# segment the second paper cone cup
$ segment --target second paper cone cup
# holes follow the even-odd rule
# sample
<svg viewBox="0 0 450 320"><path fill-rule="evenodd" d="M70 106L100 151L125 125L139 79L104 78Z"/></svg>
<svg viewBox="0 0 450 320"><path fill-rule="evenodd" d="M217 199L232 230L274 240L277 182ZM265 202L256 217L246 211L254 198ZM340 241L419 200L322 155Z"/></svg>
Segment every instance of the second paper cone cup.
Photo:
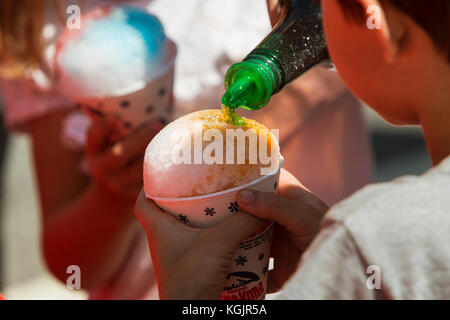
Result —
<svg viewBox="0 0 450 320"><path fill-rule="evenodd" d="M169 123L173 117L173 93L174 71L174 64L176 56L176 47L173 42L169 42L169 53L164 70L160 75L146 83L138 83L134 86L127 88L105 97L81 97L76 99L81 106L82 110L86 112L90 117L103 117L115 127L118 136L125 136L142 125L154 119L158 119Z"/></svg>

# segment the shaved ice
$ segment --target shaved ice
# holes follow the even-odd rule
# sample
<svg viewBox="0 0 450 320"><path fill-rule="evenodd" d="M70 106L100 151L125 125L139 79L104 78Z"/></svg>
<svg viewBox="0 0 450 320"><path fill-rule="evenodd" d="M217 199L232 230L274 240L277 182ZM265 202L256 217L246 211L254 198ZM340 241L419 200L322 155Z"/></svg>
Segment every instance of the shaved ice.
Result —
<svg viewBox="0 0 450 320"><path fill-rule="evenodd" d="M147 147L144 160L144 190L147 197L178 198L205 195L244 185L249 183L263 176L265 168L268 173L278 169L280 162L279 146L276 135L254 120L244 119L245 125L237 127L229 122L229 116L221 110L203 110L186 115L169 124L157 134ZM226 134L239 132L245 134L254 135L258 142L256 148L250 148L250 138L241 140L245 142L243 146L238 144L239 139L235 138L228 140ZM212 143L218 148L211 148ZM261 154L268 154L262 158Z"/></svg>
<svg viewBox="0 0 450 320"><path fill-rule="evenodd" d="M67 29L59 39L56 60L56 66L59 78L59 85L61 89L67 96L76 98L85 97L93 97L114 96L134 91L137 86L143 87L148 82L164 73L171 66L166 62L168 41L161 23L157 17L139 8L125 5L119 6L108 5L96 8L82 17L82 26L80 30Z"/></svg>

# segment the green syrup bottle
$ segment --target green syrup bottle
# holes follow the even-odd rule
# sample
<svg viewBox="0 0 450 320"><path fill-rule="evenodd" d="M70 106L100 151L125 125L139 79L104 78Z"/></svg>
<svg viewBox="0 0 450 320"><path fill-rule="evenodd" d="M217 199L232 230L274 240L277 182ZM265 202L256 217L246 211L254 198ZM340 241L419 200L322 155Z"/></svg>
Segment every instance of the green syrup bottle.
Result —
<svg viewBox="0 0 450 320"><path fill-rule="evenodd" d="M227 91L222 98L222 104L231 109L241 107L248 110L256 110L265 106L273 95L277 93L288 83L315 66L330 64L322 23L321 9L318 0L280 0L281 12L281 19L271 32L254 50L249 53L243 61L232 65L228 70L225 77L225 87Z"/></svg>

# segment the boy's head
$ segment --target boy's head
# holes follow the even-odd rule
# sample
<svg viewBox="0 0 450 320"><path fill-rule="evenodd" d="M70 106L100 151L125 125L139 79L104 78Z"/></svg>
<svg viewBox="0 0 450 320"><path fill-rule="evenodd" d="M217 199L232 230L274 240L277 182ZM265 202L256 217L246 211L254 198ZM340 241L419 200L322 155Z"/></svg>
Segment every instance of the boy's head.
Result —
<svg viewBox="0 0 450 320"><path fill-rule="evenodd" d="M450 100L450 0L332 0L322 0L324 26L331 57L344 81L355 94L391 122L399 124L410 124L419 122L420 108Z"/></svg>

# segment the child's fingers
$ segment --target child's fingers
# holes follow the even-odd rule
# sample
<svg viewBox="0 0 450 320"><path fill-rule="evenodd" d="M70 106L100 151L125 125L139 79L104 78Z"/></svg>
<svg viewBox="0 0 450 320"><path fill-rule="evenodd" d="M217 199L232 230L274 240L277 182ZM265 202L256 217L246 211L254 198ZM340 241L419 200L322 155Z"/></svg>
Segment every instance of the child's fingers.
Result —
<svg viewBox="0 0 450 320"><path fill-rule="evenodd" d="M151 199L147 199L143 190L140 193L136 202L135 210L135 214L145 229L149 232L160 238L172 237L179 234L183 230L193 231L198 229L190 228L171 215L161 210ZM172 232L168 234L167 232Z"/></svg>
<svg viewBox="0 0 450 320"><path fill-rule="evenodd" d="M141 189L143 184L142 171L142 157L140 160L136 160L128 166L123 170L105 179L108 183L109 186L119 194L128 198L135 200Z"/></svg>
<svg viewBox="0 0 450 320"><path fill-rule="evenodd" d="M138 219L146 230L152 233L154 230L158 230L159 226L166 223L165 220L170 218L159 208L156 205L152 200L146 198L144 191L142 190L139 195L135 207L135 214Z"/></svg>
<svg viewBox="0 0 450 320"><path fill-rule="evenodd" d="M281 225L297 236L304 236L308 235L312 232L316 232L319 228L321 219L326 210L317 210L308 203L315 200L303 201L294 201L274 193L270 192L260 192L249 190L244 190L238 193L237 201L240 207L245 211L262 219L266 219L274 221Z"/></svg>
<svg viewBox="0 0 450 320"><path fill-rule="evenodd" d="M269 224L268 222L254 217L244 212L238 212L231 215L213 227L206 229L197 229L191 228L182 223L169 214L162 211L153 201L146 199L143 190L140 194L136 203L135 213L141 223L148 232L150 237L160 242L166 238L174 239L179 236L181 236L186 232L192 235L201 233L205 240L204 244L209 247L214 246L217 250L221 250L219 247L225 246L226 248L237 247L241 242L252 234L262 229Z"/></svg>
<svg viewBox="0 0 450 320"><path fill-rule="evenodd" d="M142 187L143 179L143 154L142 156L135 160L128 166L122 171L117 176L119 181L125 186L130 187L138 186Z"/></svg>
<svg viewBox="0 0 450 320"><path fill-rule="evenodd" d="M270 294L279 292L282 288L288 279L285 279L285 281L281 283L280 281L279 283L279 271L275 269L274 270L270 270L268 273L267 284L267 293Z"/></svg>
<svg viewBox="0 0 450 320"><path fill-rule="evenodd" d="M283 167L280 172L279 185L278 192L283 196L289 199L294 200L300 200L304 198L305 194L310 194L311 192L304 186L301 183L296 177L286 170Z"/></svg>
<svg viewBox="0 0 450 320"><path fill-rule="evenodd" d="M274 277L275 270L271 270L268 272L267 285L267 294L276 293L281 289L282 286L277 283Z"/></svg>
<svg viewBox="0 0 450 320"><path fill-rule="evenodd" d="M127 136L118 142L109 150L98 159L98 165L102 167L107 171L113 171L121 168L125 166L135 159L143 154L148 144L155 135L161 130L162 126L159 121L154 121L142 127L135 132Z"/></svg>
<svg viewBox="0 0 450 320"><path fill-rule="evenodd" d="M93 154L101 152L105 146L107 139L111 132L111 128L104 119L96 119L91 125L88 131L87 137L86 148L86 154Z"/></svg>
<svg viewBox="0 0 450 320"><path fill-rule="evenodd" d="M175 261L187 251L203 230L191 228L171 215L163 211L151 200L146 198L142 190L136 203L135 214L138 219L144 228L146 232L151 252L154 262L162 266L167 266Z"/></svg>
<svg viewBox="0 0 450 320"><path fill-rule="evenodd" d="M274 229L274 234L272 243L270 256L274 259L274 270L269 271L268 280L268 293L278 292L285 283L292 275L296 271L303 251L299 246L298 241L293 241L291 235L283 227L278 224L275 224Z"/></svg>
<svg viewBox="0 0 450 320"><path fill-rule="evenodd" d="M268 226L269 222L255 217L240 211L231 215L215 226L209 229L208 228L207 243L217 247L217 250L225 250L229 249L233 254L241 242L253 234Z"/></svg>

